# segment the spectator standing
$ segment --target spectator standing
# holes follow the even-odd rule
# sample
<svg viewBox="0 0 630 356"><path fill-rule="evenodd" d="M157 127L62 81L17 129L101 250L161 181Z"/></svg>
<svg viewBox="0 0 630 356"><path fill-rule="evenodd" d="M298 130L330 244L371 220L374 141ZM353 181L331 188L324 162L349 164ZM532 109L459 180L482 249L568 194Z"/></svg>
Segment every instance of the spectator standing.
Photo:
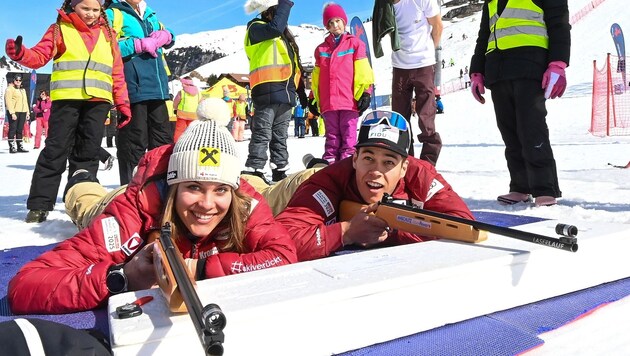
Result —
<svg viewBox="0 0 630 356"><path fill-rule="evenodd" d="M314 98L312 90L308 97L308 127L310 127L312 135L316 137L320 136L320 128L318 122L319 122L320 114L314 102ZM308 129L307 132L308 134Z"/></svg>
<svg viewBox="0 0 630 356"><path fill-rule="evenodd" d="M476 100L483 104L485 100L482 95L487 87L491 92L498 127L505 145L505 155L510 176L509 193L500 196L496 199L503 204L512 204L530 200L530 194L534 197L536 206L554 205L561 196L558 180L556 164L550 142L548 127L546 123L546 100L562 96L566 87L565 69L569 63L571 42L568 5L566 0L494 1L485 0L475 50L470 65L472 94Z"/></svg>
<svg viewBox="0 0 630 356"><path fill-rule="evenodd" d="M121 185L126 184L131 180L133 171L141 157L146 151L173 142L166 102L169 98L168 77L166 62L163 57L163 48L169 48L174 45L175 36L159 22L156 12L143 0L111 0L111 4L106 11L110 24L118 33L118 44L124 60L124 73L129 91L129 99L131 103L131 110L134 120L128 125L119 129L117 140L117 154L119 162L119 173Z"/></svg>
<svg viewBox="0 0 630 356"><path fill-rule="evenodd" d="M441 96L440 95L436 95L435 97L436 103L436 113L439 114L443 114L444 112L444 108L443 104L441 100Z"/></svg>
<svg viewBox="0 0 630 356"><path fill-rule="evenodd" d="M182 89L177 94L173 100L173 107L177 109L176 116L177 114L177 120L174 135L174 142L176 142L190 124L198 118L196 112L199 103L202 99L201 93L190 76L186 76L180 79L182 85Z"/></svg>
<svg viewBox="0 0 630 356"><path fill-rule="evenodd" d="M302 106L298 104L293 110L294 126L294 131L295 137L302 138L306 137L305 136L306 124L305 124L307 112L306 108L305 110Z"/></svg>
<svg viewBox="0 0 630 356"><path fill-rule="evenodd" d="M30 119L30 111L26 91L22 86L22 74L19 73L14 75L11 83L7 85L7 88L5 92L5 99L7 111L7 119L9 122L9 131L8 135L9 151L11 153L24 152L29 152L25 150L23 144L23 135L25 124ZM21 45L21 36L19 39Z"/></svg>
<svg viewBox="0 0 630 356"><path fill-rule="evenodd" d="M391 13L395 16L395 23L400 39L400 45L403 50L393 51L392 56L393 75L392 82L392 110L401 114L410 121L411 115L410 103L415 92L416 100L416 112L418 116L418 125L421 131L418 137L423 146L419 158L436 165L442 145L441 138L435 127L435 118L436 112L434 90L435 70L434 66L436 62L435 51L439 45L443 27L439 6L437 0L376 0L374 8L374 18L376 19ZM379 30L375 30L374 35L374 42L380 41ZM412 144L409 154L414 155L412 134Z"/></svg>
<svg viewBox="0 0 630 356"><path fill-rule="evenodd" d="M112 104L116 105L123 117L120 125L126 125L131 119L127 90L124 78L122 60L119 49L115 42L116 35L107 22L103 8L104 0L65 0L58 14L56 23L52 24L39 42L31 49L22 46L22 36L6 41L6 51L10 58L29 68L40 68L53 59L53 72L51 78L51 110L49 135L36 163L27 204L28 211L26 223L44 222L48 214L54 207L62 175L70 153L69 176L79 169L84 169L96 176L98 169L98 152L101 147L105 120Z"/></svg>
<svg viewBox="0 0 630 356"><path fill-rule="evenodd" d="M260 16L248 22L245 38L245 51L249 60L251 95L254 106L254 114L251 125L252 136L249 145L249 152L246 162L245 171L262 173L267 161L267 150L270 154L269 158L273 181L278 181L286 177L286 173L289 168L289 156L286 143L292 108L296 105L298 90L300 91L300 105L307 106L298 47L294 37L288 27L288 20L293 3L289 0L248 0L244 6L246 14L259 13Z"/></svg>
<svg viewBox="0 0 630 356"><path fill-rule="evenodd" d="M248 105L247 98L245 94L241 93L236 101L234 101L233 108L234 116L232 130L232 134L234 138L238 143L244 141L244 137L245 125L247 121L249 115L248 110Z"/></svg>
<svg viewBox="0 0 630 356"><path fill-rule="evenodd" d="M348 22L345 11L340 5L333 3L327 3L323 10L323 24L329 33L322 44L317 46L314 54L315 64L312 76L312 91L314 95L314 100L327 125L324 153L322 158L331 163L352 156L355 150L358 117L369 107L371 98L370 91L375 78L367 56L365 44L357 37L344 31Z"/></svg>
<svg viewBox="0 0 630 356"><path fill-rule="evenodd" d="M41 146L41 136L47 137L48 129L49 125L50 111L52 103L48 94L45 90L41 90L36 102L33 106L33 111L35 115L36 121L36 130L34 142L34 149L39 149Z"/></svg>

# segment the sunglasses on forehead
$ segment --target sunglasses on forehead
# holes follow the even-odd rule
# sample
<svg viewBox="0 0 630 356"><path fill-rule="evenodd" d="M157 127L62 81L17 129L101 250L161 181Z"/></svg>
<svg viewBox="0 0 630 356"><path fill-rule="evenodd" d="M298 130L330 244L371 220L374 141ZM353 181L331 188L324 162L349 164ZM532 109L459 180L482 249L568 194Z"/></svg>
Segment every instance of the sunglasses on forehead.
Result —
<svg viewBox="0 0 630 356"><path fill-rule="evenodd" d="M361 124L361 126L372 126L385 123L389 126L394 127L402 131L408 131L408 124L406 119L402 115L398 113L393 111L380 110L376 110L371 112L367 113L364 119Z"/></svg>

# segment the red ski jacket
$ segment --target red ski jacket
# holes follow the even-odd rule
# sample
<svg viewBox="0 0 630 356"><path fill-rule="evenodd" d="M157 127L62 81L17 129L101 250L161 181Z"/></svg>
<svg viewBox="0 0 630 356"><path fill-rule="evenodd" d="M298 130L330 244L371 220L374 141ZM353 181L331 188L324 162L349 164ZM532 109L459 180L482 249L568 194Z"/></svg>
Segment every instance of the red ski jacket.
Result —
<svg viewBox="0 0 630 356"><path fill-rule="evenodd" d="M173 145L165 145L148 152L140 161L137 172L125 193L116 197L92 223L73 237L60 243L52 250L45 253L23 266L9 283L8 298L12 311L17 314L32 313L64 313L88 310L105 305L110 294L105 286L106 274L112 265L126 262L145 245L150 233L160 228L162 213L167 190L166 173ZM245 253L222 252L222 242L230 227L221 223L209 236L197 239L191 236L180 236L177 240L177 245L184 258L205 259L205 278L212 278L289 264L297 261L294 243L283 226L275 221L270 208L261 195L254 190L245 180L241 180L240 191L252 197L252 208L246 224L244 240Z"/></svg>
<svg viewBox="0 0 630 356"><path fill-rule="evenodd" d="M296 243L298 257L300 261L316 259L327 256L343 248L339 210L340 203L344 200L365 204L359 193L355 178L355 171L352 165L352 156L319 171L301 184L284 211L277 216L276 220L285 226ZM399 182L392 195L395 200L403 200L421 208L468 219L475 219L463 201L431 164L410 156L408 168L404 179ZM393 231L382 245L387 246L426 241L435 239L400 231Z"/></svg>

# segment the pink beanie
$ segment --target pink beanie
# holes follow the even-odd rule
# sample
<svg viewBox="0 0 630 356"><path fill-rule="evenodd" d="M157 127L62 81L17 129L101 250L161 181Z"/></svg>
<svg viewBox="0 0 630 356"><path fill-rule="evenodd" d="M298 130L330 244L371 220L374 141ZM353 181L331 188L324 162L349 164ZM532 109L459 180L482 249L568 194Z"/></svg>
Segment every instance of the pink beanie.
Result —
<svg viewBox="0 0 630 356"><path fill-rule="evenodd" d="M330 2L332 3L328 3L324 6L323 15L323 19L324 27L328 27L329 21L334 18L341 18L347 26L348 22L346 14L342 7L340 5Z"/></svg>

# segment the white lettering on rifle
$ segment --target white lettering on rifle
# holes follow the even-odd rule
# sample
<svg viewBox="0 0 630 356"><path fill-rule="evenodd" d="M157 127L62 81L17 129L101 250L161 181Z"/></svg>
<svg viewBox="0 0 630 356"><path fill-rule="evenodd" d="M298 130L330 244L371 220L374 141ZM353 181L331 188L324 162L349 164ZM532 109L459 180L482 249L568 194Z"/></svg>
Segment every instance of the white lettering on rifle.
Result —
<svg viewBox="0 0 630 356"><path fill-rule="evenodd" d="M418 226L425 229L431 229L431 224L425 221L418 219L409 217L402 215L396 215L396 220L406 224L417 226Z"/></svg>
<svg viewBox="0 0 630 356"><path fill-rule="evenodd" d="M534 238L532 241L535 243L552 247L562 249L564 248L564 244L559 242L553 242L546 240L538 238Z"/></svg>

